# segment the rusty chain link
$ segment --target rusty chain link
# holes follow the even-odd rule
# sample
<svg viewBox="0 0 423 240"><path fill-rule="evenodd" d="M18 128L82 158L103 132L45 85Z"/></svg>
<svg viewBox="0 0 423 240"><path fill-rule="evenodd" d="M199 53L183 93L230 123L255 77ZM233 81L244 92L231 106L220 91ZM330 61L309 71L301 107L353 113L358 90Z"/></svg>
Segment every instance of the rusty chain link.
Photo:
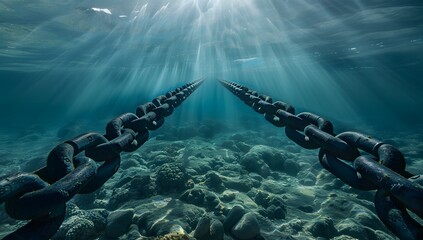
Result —
<svg viewBox="0 0 423 240"><path fill-rule="evenodd" d="M114 119L107 124L105 135L97 133L86 133L56 146L48 156L46 166L32 173L21 173L9 175L0 178L0 204L4 202L6 211L9 216L18 220L31 220L29 223L8 235L3 239L48 239L54 236L64 220L65 216L66 204L74 195L91 193L102 187L105 182L116 173L121 163L120 152L131 152L136 150L148 140L150 130L156 130L164 124L164 117L170 116L176 106L177 107L202 84L203 80L197 80L158 97L149 102L139 106L136 110L136 114L126 113ZM103 163L98 167L96 162Z"/></svg>
<svg viewBox="0 0 423 240"><path fill-rule="evenodd" d="M383 223L400 239L423 239L423 227L407 213L407 209L423 219L423 175L413 175L405 170L406 164L403 154L393 146L356 132L344 132L335 136L332 123L315 114L306 112L295 115L295 108L288 104L280 101L273 102L271 97L259 94L242 85L220 79L221 84L257 112L264 115L265 119L277 127L285 127L286 136L300 146L307 149L319 149L319 159L322 166L349 186L362 190L377 190L374 202L377 214Z"/></svg>

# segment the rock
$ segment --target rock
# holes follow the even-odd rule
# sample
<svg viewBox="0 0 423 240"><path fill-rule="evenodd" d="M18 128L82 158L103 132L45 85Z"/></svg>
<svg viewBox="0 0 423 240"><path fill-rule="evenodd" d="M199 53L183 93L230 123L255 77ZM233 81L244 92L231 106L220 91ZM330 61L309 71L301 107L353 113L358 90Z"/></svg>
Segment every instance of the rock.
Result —
<svg viewBox="0 0 423 240"><path fill-rule="evenodd" d="M336 219L342 219L346 216L350 216L350 213L353 207L354 207L354 203L351 201L342 197L337 197L334 193L333 195L329 195L329 197L323 202L322 202L320 211L321 211L327 214L327 216Z"/></svg>
<svg viewBox="0 0 423 240"><path fill-rule="evenodd" d="M280 181L276 181L271 179L267 179L262 181L262 189L269 192L276 194L282 194L287 192L287 188L286 185L280 183Z"/></svg>
<svg viewBox="0 0 423 240"><path fill-rule="evenodd" d="M367 240L371 240L376 239L376 235L372 229L357 224L350 220L348 220L338 224L337 226L339 230L339 234L346 235L359 239Z"/></svg>
<svg viewBox="0 0 423 240"><path fill-rule="evenodd" d="M225 141L223 141L220 146L224 148L229 149L233 151L237 151L236 152L240 150L235 146L233 141L227 140Z"/></svg>
<svg viewBox="0 0 423 240"><path fill-rule="evenodd" d="M267 217L270 219L285 219L287 211L284 205L280 206L270 205L266 210L268 214Z"/></svg>
<svg viewBox="0 0 423 240"><path fill-rule="evenodd" d="M277 219L282 219L285 217L286 213L286 209L284 201L281 198L263 191L258 191L255 197L254 196L254 201L259 205L267 209L269 210L267 211L276 212L274 213L278 215ZM270 206L275 206L273 207L269 209ZM281 213L285 212L284 213L284 214Z"/></svg>
<svg viewBox="0 0 423 240"><path fill-rule="evenodd" d="M231 140L238 141L243 141L248 138L247 137L247 136L242 135L244 134L234 133L236 134L232 134L230 137Z"/></svg>
<svg viewBox="0 0 423 240"><path fill-rule="evenodd" d="M195 159L191 161L190 161L188 165L189 165L189 168L191 168L197 172L197 173L202 175L207 173L211 171L212 169L210 165L210 163L214 160L211 158L204 158L200 160L199 159L191 158L189 159Z"/></svg>
<svg viewBox="0 0 423 240"><path fill-rule="evenodd" d="M109 200L107 207L109 210L113 210L119 208L121 204L125 203L130 197L131 193L128 188L115 188L114 190L113 188L113 193Z"/></svg>
<svg viewBox="0 0 423 240"><path fill-rule="evenodd" d="M210 227L210 231L209 238L207 239L212 240L222 240L224 236L224 230L223 225L220 221L215 219L216 220L212 220Z"/></svg>
<svg viewBox="0 0 423 240"><path fill-rule="evenodd" d="M197 188L193 188L186 191L180 196L180 200L182 200L182 201L196 205L201 206L203 205L205 195L209 192L205 190Z"/></svg>
<svg viewBox="0 0 423 240"><path fill-rule="evenodd" d="M309 205L305 205L307 206L299 206L298 209L304 212L308 213L312 213L313 211L313 207Z"/></svg>
<svg viewBox="0 0 423 240"><path fill-rule="evenodd" d="M73 198L73 202L77 205L84 209L90 209L94 208L94 202L97 198L97 197L95 193L92 193L88 194L78 194Z"/></svg>
<svg viewBox="0 0 423 240"><path fill-rule="evenodd" d="M382 230L386 228L383 224L379 219L376 214L371 211L367 208L363 206L357 204L353 204L353 206L350 211L351 212L347 215L352 219L358 224L369 227L376 230L377 229Z"/></svg>
<svg viewBox="0 0 423 240"><path fill-rule="evenodd" d="M269 176L271 174L269 166L259 159L256 155L252 154L246 154L245 156L241 158L241 160L240 164L245 167L245 169L249 172L254 172L265 178Z"/></svg>
<svg viewBox="0 0 423 240"><path fill-rule="evenodd" d="M158 166L171 163L175 160L173 158L169 156L164 153L162 155L161 151L160 154L153 157L155 158L152 160L152 164L153 163L157 166Z"/></svg>
<svg viewBox="0 0 423 240"><path fill-rule="evenodd" d="M245 213L245 211L243 207L239 205L235 205L229 212L223 223L223 228L224 226L225 231L231 231L231 230L237 223L242 217Z"/></svg>
<svg viewBox="0 0 423 240"><path fill-rule="evenodd" d="M222 179L221 179L219 175L214 172L211 172L206 175L205 185L212 189L218 190L222 190L224 188Z"/></svg>
<svg viewBox="0 0 423 240"><path fill-rule="evenodd" d="M208 209L213 209L217 208L220 202L220 201L218 197L215 193L211 192L208 192L204 197L204 203L203 201L204 206Z"/></svg>
<svg viewBox="0 0 423 240"><path fill-rule="evenodd" d="M303 179L299 180L299 183L305 186L314 186L315 184L315 180L308 178Z"/></svg>
<svg viewBox="0 0 423 240"><path fill-rule="evenodd" d="M286 159L284 163L283 164L283 168L285 173L290 174L288 175L296 176L298 172L299 172L301 168L299 164L295 161L291 159Z"/></svg>
<svg viewBox="0 0 423 240"><path fill-rule="evenodd" d="M224 181L224 184L226 188L228 188L240 191L241 192L246 192L250 191L253 186L253 182L250 179L246 178L240 178L242 179L231 180L233 179L228 179Z"/></svg>
<svg viewBox="0 0 423 240"><path fill-rule="evenodd" d="M224 202L229 202L233 201L236 197L235 192L234 192L227 190L225 191L224 191L221 198L220 199Z"/></svg>
<svg viewBox="0 0 423 240"><path fill-rule="evenodd" d="M345 235L341 235L339 236L335 236L337 237L332 238L332 240L356 240L358 239L350 236Z"/></svg>
<svg viewBox="0 0 423 240"><path fill-rule="evenodd" d="M294 219L286 223L282 224L279 228L279 231L289 234L294 235L298 234L298 233L303 231L303 227L306 222L298 219Z"/></svg>
<svg viewBox="0 0 423 240"><path fill-rule="evenodd" d="M255 172L261 175L261 172L259 171L264 163L256 154L252 154L248 153L242 157L240 163L247 171L251 172Z"/></svg>
<svg viewBox="0 0 423 240"><path fill-rule="evenodd" d="M128 169L133 167L137 168L140 167L140 163L134 159L127 159L124 161L122 161L121 165L121 169Z"/></svg>
<svg viewBox="0 0 423 240"><path fill-rule="evenodd" d="M147 225L149 220L153 218L154 216L153 212L147 211L138 216L138 219L136 223L139 229L145 229Z"/></svg>
<svg viewBox="0 0 423 240"><path fill-rule="evenodd" d="M251 239L256 236L260 234L260 226L257 219L255 214L251 212L244 214L240 220L238 222L233 228L231 232L236 237L243 240L246 239Z"/></svg>
<svg viewBox="0 0 423 240"><path fill-rule="evenodd" d="M209 235L210 227L210 218L206 216L207 217L202 217L197 224L193 236L197 239L207 239Z"/></svg>
<svg viewBox="0 0 423 240"><path fill-rule="evenodd" d="M205 213L204 209L191 204L185 204L178 200L172 200L164 207L155 209L148 214L144 216L140 216L138 223L139 229L145 230L145 236L158 236L167 234L175 231L182 232L189 232L194 231L199 219L206 214Z"/></svg>
<svg viewBox="0 0 423 240"><path fill-rule="evenodd" d="M270 169L274 171L282 171L283 169L284 162L288 159L288 155L280 152L278 149L267 146L261 145L256 145L249 150L248 153L244 155L241 159L241 164L244 165L243 163L247 161L247 159L249 164L252 164L252 159L256 159L256 161L260 160L267 164ZM256 168L256 170L258 169L260 168ZM247 170L250 169L249 167Z"/></svg>
<svg viewBox="0 0 423 240"><path fill-rule="evenodd" d="M243 142L236 142L235 144L238 149L245 153L249 151L251 148L251 146L246 144Z"/></svg>
<svg viewBox="0 0 423 240"><path fill-rule="evenodd" d="M107 224L105 232L105 235L108 237L115 238L127 233L132 222L132 219L134 214L134 210L132 209L127 209L125 210L118 210L110 213L107 219Z"/></svg>
<svg viewBox="0 0 423 240"><path fill-rule="evenodd" d="M270 198L271 198L269 193L262 191L259 190L255 196L254 199L255 203L262 206L265 208L267 208L269 206Z"/></svg>
<svg viewBox="0 0 423 240"><path fill-rule="evenodd" d="M337 229L334 226L333 220L330 218L323 218L318 220L310 227L309 231L313 234L312 235L315 237L332 238L339 234L338 233Z"/></svg>
<svg viewBox="0 0 423 240"><path fill-rule="evenodd" d="M142 237L140 233L139 232L138 226L134 224L133 223L130 227L128 232L125 238L125 239L132 240L137 240L141 238Z"/></svg>
<svg viewBox="0 0 423 240"><path fill-rule="evenodd" d="M306 186L314 186L316 181L316 177L313 173L306 171L301 171L297 174L300 178L299 183Z"/></svg>
<svg viewBox="0 0 423 240"><path fill-rule="evenodd" d="M149 197L156 194L156 187L155 182L151 181L151 177L149 174L145 173L140 173L135 176L131 177L131 181L129 183L129 187L131 194L132 198L139 199L141 199Z"/></svg>
<svg viewBox="0 0 423 240"><path fill-rule="evenodd" d="M114 188L119 188L131 181L133 178L133 176L127 176L123 175L123 177L117 181L115 185L114 184Z"/></svg>

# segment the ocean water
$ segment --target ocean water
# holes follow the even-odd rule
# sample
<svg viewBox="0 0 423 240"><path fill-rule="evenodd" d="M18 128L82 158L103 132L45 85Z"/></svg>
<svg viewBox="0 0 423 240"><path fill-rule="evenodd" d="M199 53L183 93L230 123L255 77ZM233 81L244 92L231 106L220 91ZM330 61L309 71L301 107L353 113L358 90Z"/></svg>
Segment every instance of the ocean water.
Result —
<svg viewBox="0 0 423 240"><path fill-rule="evenodd" d="M52 239L152 239L171 234L177 239L335 239L396 239L396 235L379 220L373 203L376 191L362 191L350 187L335 177L320 165L317 150L302 149L285 136L284 129L273 126L219 83L221 79L237 83L295 107L296 113L311 112L333 122L335 133L355 131L393 145L401 151L407 163L406 170L415 175L423 173L423 80L423 2L408 0L348 0L209 0L43 1L0 0L0 187L1 199L12 185L6 183L10 177L22 172L30 173L45 166L50 151L57 145L87 132L105 133L106 123L123 113L134 112L138 106L189 82L204 79L203 84L166 118L163 126L151 132L149 140L135 152L121 153L121 167L99 190L89 194L76 194L67 204L64 220ZM6 214L4 202L0 211L0 236L4 237L26 224L28 219L15 219ZM181 173L182 181L165 175L166 171ZM33 201L35 209L44 201ZM35 239L44 239L34 232L31 236ZM240 216L233 221L231 210ZM418 217L411 215L416 221L422 223Z"/></svg>

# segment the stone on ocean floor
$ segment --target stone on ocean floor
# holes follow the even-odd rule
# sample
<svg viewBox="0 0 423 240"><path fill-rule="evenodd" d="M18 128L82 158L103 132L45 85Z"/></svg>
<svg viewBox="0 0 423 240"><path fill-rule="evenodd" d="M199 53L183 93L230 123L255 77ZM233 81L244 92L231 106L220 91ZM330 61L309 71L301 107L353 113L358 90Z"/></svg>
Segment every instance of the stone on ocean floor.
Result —
<svg viewBox="0 0 423 240"><path fill-rule="evenodd" d="M267 177L269 174L268 169L275 171L280 171L284 170L284 164L286 160L292 158L286 153L284 153L279 150L275 148L263 145L256 145L251 148L241 159L240 164L244 166L249 172L254 172L259 174L264 177ZM287 165L289 167L293 166L298 167L294 164ZM295 168L294 171L300 171ZM291 173L294 170L290 169ZM263 167L267 165L267 168Z"/></svg>
<svg viewBox="0 0 423 240"><path fill-rule="evenodd" d="M309 230L315 238L316 237L321 237L330 239L338 235L338 231L335 227L332 219L330 218L321 218L319 219L313 223Z"/></svg>
<svg viewBox="0 0 423 240"><path fill-rule="evenodd" d="M214 210L212 209L218 210L220 205L220 200L218 196L214 193L205 189L195 188L186 191L180 196L180 200L181 200L187 203L194 204L194 205L203 207L209 210Z"/></svg>
<svg viewBox="0 0 423 240"><path fill-rule="evenodd" d="M177 231L189 232L193 231L197 225L199 219L204 216L205 212L202 208L190 204L186 204L178 200L171 200L167 205L160 208L156 208L150 207L151 211L146 212L142 214L138 217L137 224L141 233L146 236L159 236L174 232L175 232L175 229L180 229Z"/></svg>
<svg viewBox="0 0 423 240"><path fill-rule="evenodd" d="M224 230L230 232L232 229L242 217L245 213L246 212L243 207L239 205L235 205L229 212L225 219L223 223Z"/></svg>
<svg viewBox="0 0 423 240"><path fill-rule="evenodd" d="M140 167L140 163L134 159L128 159L124 161L123 160L120 166L121 169L135 168L139 168Z"/></svg>
<svg viewBox="0 0 423 240"><path fill-rule="evenodd" d="M251 239L260 234L260 226L257 220L255 213L250 212L245 214L242 217L232 229L232 234L239 239L244 240Z"/></svg>
<svg viewBox="0 0 423 240"><path fill-rule="evenodd" d="M194 232L193 235L196 239L206 238L209 236L210 226L210 217L205 216L207 217L202 217L198 222Z"/></svg>
<svg viewBox="0 0 423 240"><path fill-rule="evenodd" d="M270 219L285 219L287 211L283 200L275 195L267 193L263 191L258 191L254 199L256 203L264 208L265 209L258 210L261 215Z"/></svg>
<svg viewBox="0 0 423 240"><path fill-rule="evenodd" d="M132 209L127 209L123 210L117 210L113 212L110 213L107 219L107 227L106 225L105 235L108 237L115 238L127 233L132 222L132 219L134 215L134 210Z"/></svg>
<svg viewBox="0 0 423 240"><path fill-rule="evenodd" d="M205 184L207 186L211 189L218 190L216 191L220 191L224 190L224 187L223 182L219 175L215 172L210 172L208 173L207 173L205 177L206 177Z"/></svg>
<svg viewBox="0 0 423 240"><path fill-rule="evenodd" d="M136 240L141 238L143 236L139 233L139 229L137 225L135 224L131 224L129 228L129 230L127 234L122 238L130 240Z"/></svg>
<svg viewBox="0 0 423 240"><path fill-rule="evenodd" d="M210 233L209 240L222 240L224 236L224 228L222 222L216 219L215 219L211 221L210 229Z"/></svg>
<svg viewBox="0 0 423 240"><path fill-rule="evenodd" d="M198 240L222 240L224 235L224 229L222 224L219 220L213 219L207 216L205 216L200 219L194 231L193 236Z"/></svg>
<svg viewBox="0 0 423 240"><path fill-rule="evenodd" d="M297 174L300 170L301 169L300 164L292 159L286 159L283 164L283 171L288 174L294 176L298 175Z"/></svg>
<svg viewBox="0 0 423 240"><path fill-rule="evenodd" d="M229 202L233 201L236 197L236 192L228 190L226 190L221 194L223 195L219 198L224 202Z"/></svg>

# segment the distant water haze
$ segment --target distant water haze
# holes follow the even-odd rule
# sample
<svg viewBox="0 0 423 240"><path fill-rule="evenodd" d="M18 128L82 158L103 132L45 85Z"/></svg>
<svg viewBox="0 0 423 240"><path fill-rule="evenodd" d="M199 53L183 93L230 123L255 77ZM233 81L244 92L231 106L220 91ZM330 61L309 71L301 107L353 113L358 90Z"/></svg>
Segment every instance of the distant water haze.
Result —
<svg viewBox="0 0 423 240"><path fill-rule="evenodd" d="M159 0L119 1L64 1L56 2L36 0L29 4L19 1L0 1L0 87L1 129L16 126L23 128L35 124L58 126L81 120L95 121L116 116L127 111L135 111L136 106L188 82L206 77L206 81L171 117L174 122L192 122L210 119L242 123L246 116L257 114L217 83L218 78L237 82L279 100L292 104L298 111L310 111L357 128L363 125L384 129L416 128L423 123L423 12L423 1L409 1L353 0L349 1L321 0L189 0L163 1Z"/></svg>

